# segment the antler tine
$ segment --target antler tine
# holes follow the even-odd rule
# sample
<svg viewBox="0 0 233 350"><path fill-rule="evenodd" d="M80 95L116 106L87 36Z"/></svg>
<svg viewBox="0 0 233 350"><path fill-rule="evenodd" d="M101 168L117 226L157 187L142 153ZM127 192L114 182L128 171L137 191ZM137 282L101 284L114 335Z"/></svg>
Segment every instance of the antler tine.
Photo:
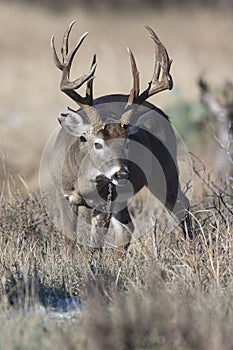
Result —
<svg viewBox="0 0 233 350"><path fill-rule="evenodd" d="M69 25L67 29L64 34L63 39L63 44L61 50L61 51L63 58L68 54L69 46L69 39L70 33L72 29L72 28L76 21L74 19Z"/></svg>
<svg viewBox="0 0 233 350"><path fill-rule="evenodd" d="M147 89L139 96L140 100L144 101L149 97L157 93L167 89L171 90L173 87L173 82L172 77L170 73L170 69L172 62L169 57L166 49L154 31L149 26L145 25L145 27L149 33L151 38L155 42L156 46L156 50L155 65L153 76L151 80Z"/></svg>
<svg viewBox="0 0 233 350"><path fill-rule="evenodd" d="M92 63L91 66L91 72L93 69L93 76L87 81L86 96L86 97L90 99L90 102L91 100L93 104L93 86L94 74L97 66L96 59L96 53L93 57Z"/></svg>
<svg viewBox="0 0 233 350"><path fill-rule="evenodd" d="M67 53L65 60L67 61L67 64L68 74L70 73L70 69L74 58L76 53L82 44L84 40L89 33L90 32L85 32L80 38L79 40L74 46L70 53Z"/></svg>
<svg viewBox="0 0 233 350"><path fill-rule="evenodd" d="M62 63L59 59L55 48L54 41L54 36L52 36L51 43L53 57L55 64L62 72L62 77L60 85L61 91L64 92L76 102L85 110L88 117L92 124L102 124L101 119L98 114L96 109L93 106L93 82L95 70L97 65L96 60L96 56L94 55L91 67L89 72L83 74L78 78L73 81L69 80L70 71L72 64L74 58L76 53L82 44L88 33L87 31L81 36L79 40L69 52L69 39L72 28L76 21L72 21L64 34L63 39L61 51L62 57ZM86 96L82 96L77 92L75 90L81 87L84 83L88 83L87 84Z"/></svg>
<svg viewBox="0 0 233 350"><path fill-rule="evenodd" d="M141 105L147 98L153 95L166 89L172 90L173 85L173 81L170 73L170 69L172 62L169 57L166 49L154 31L149 26L145 25L146 30L149 32L150 36L156 45L155 48L155 65L153 75L147 89L140 94L139 79L139 74L134 56L131 50L127 48L129 53L130 59L133 78L133 86L130 92L126 106L125 111L121 117L121 124L125 125L129 124L132 115L137 107L133 107L133 104Z"/></svg>
<svg viewBox="0 0 233 350"><path fill-rule="evenodd" d="M155 50L155 64L154 73L152 79L152 81L154 81L159 78L160 73L161 69L161 66L158 61L159 56L161 56L160 41L158 37L154 31L149 26L145 25L144 26L148 31L150 34L150 36L155 43L156 43Z"/></svg>
<svg viewBox="0 0 233 350"><path fill-rule="evenodd" d="M134 108L135 109L133 105L137 100L140 92L140 88L139 71L138 71L135 58L130 48L128 47L127 46L127 50L129 54L131 67L133 80L133 86L130 92L127 103L125 107L125 111L122 115L120 121L121 119L121 124L123 128L124 126L125 125L129 125L131 116L134 112Z"/></svg>
<svg viewBox="0 0 233 350"><path fill-rule="evenodd" d="M157 53L156 57L154 73L151 81L149 84L148 97L166 89L172 89L173 85L172 77L171 76L169 72L170 72L170 68L172 61L173 60L170 60L166 49L155 33L149 26L145 26L145 27L148 31L150 34L150 36L157 46ZM159 81L160 75L162 75L160 80Z"/></svg>
<svg viewBox="0 0 233 350"><path fill-rule="evenodd" d="M96 64L94 65L93 65L88 73L84 73L78 78L73 81L69 81L66 79L66 75L68 79L68 69L67 68L67 73L64 69L63 72L64 79L62 79L61 84L61 90L68 94L69 90L75 90L82 86L85 83L89 81L94 79L94 74L97 64ZM77 96L80 96L79 99L75 99L76 102L83 105L85 101L83 100L86 98L81 97L76 91Z"/></svg>
<svg viewBox="0 0 233 350"><path fill-rule="evenodd" d="M62 63L58 57L55 47L54 40L54 36L52 36L51 41L52 53L55 65L67 75L67 79L69 76L70 70L72 63L72 62L77 51L80 47L88 34L88 32L85 32L80 38L78 42L74 45L73 49L72 49L69 54L69 36L72 28L75 23L75 21L73 21L69 26L64 34L63 39L63 44L61 49L62 57ZM84 84L89 78L89 77L83 82ZM78 84L76 88L80 87ZM73 83L72 88L74 88L73 85L74 85ZM85 76L86 78L86 73Z"/></svg>
<svg viewBox="0 0 233 350"><path fill-rule="evenodd" d="M138 71L135 58L130 48L128 46L127 48L130 58L131 67L133 79L133 86L130 92L129 98L128 99L127 106L130 105L132 105L137 97L139 96L140 88L139 71Z"/></svg>
<svg viewBox="0 0 233 350"><path fill-rule="evenodd" d="M61 70L63 70L63 65L60 61L57 54L55 47L54 40L54 34L51 39L51 42L52 54L54 62L58 69L59 68Z"/></svg>
<svg viewBox="0 0 233 350"><path fill-rule="evenodd" d="M63 38L63 43L61 49L62 59L62 63L59 59L55 48L54 39L54 35L52 36L51 41L52 53L55 64L60 70L63 70L65 66L67 58L68 51L69 37L70 33L72 28L75 23L75 21L72 21L65 32Z"/></svg>

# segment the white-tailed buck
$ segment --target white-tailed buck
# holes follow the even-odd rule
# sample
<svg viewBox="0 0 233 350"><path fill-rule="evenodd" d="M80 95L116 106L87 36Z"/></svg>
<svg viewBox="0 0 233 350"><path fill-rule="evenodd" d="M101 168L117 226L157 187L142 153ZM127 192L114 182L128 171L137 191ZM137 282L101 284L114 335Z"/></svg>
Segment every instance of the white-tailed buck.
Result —
<svg viewBox="0 0 233 350"><path fill-rule="evenodd" d="M218 145L217 152L215 149L215 165L218 175L223 176L229 175L233 178L233 84L229 82L226 83L223 92L222 96L218 96L211 90L206 82L202 79L199 80L200 95L200 99L205 107L216 119L217 130L216 130L215 134Z"/></svg>
<svg viewBox="0 0 233 350"><path fill-rule="evenodd" d="M133 52L128 48L133 78L133 87L128 95L115 94L93 99L93 81L96 68L96 55L94 57L89 71L73 81L69 79L72 62L76 53L88 33L83 34L73 49L69 49L69 36L74 22L72 22L64 35L61 52L62 60L57 55L54 44L54 36L51 41L54 63L62 72L60 89L76 102L81 108L75 111L69 108L58 117L61 127L54 149L52 164L54 178L61 194L62 208L69 204L74 210L74 219L72 224L67 220L65 210L63 214L63 231L70 236L67 231L72 229L75 234L80 217L89 217L91 224L90 228L96 235L89 243L98 247L103 246L109 225L113 227L115 238L115 246L127 249L134 231L134 227L128 207L129 202L145 185L180 222L185 234L192 238L192 234L188 212L189 204L188 200L180 188L177 161L176 138L168 117L160 109L146 101L149 97L167 89L172 89L173 83L170 73L171 61L164 46L150 27L144 26L154 42L156 50L156 56L153 76L147 88L141 93L139 86L139 74ZM83 97L76 91L86 83L86 92Z"/></svg>

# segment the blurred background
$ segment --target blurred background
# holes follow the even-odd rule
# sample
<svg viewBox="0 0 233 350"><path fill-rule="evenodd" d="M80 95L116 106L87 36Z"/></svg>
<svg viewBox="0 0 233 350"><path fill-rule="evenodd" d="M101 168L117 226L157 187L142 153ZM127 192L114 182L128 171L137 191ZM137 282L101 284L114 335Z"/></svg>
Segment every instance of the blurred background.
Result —
<svg viewBox="0 0 233 350"><path fill-rule="evenodd" d="M171 71L176 85L172 91L165 91L149 100L153 103L165 110L190 149L213 167L215 158L213 130L215 122L206 122L209 117L199 101L198 79L203 76L213 89L220 92L224 83L233 78L233 0L207 0L197 1L185 0L143 0L30 0L0 1L0 60L1 68L0 91L0 187L4 186L5 174L12 174L15 180L22 178L30 189L38 188L38 177L40 161L43 149L50 135L58 125L57 116L68 106L76 108L75 104L59 91L61 74L54 65L51 57L50 38L54 33L56 46L59 50L64 30L73 19L77 21L71 36L71 43L75 42L84 31L91 32L76 57L73 67L71 78L75 78L89 69L93 54L97 54L97 68L94 86L95 97L113 93L128 93L132 86L130 65L126 47L130 46L135 55L140 73L141 89L145 89L152 76L154 61L154 46L142 24L147 24L155 30L166 47L173 62Z"/></svg>

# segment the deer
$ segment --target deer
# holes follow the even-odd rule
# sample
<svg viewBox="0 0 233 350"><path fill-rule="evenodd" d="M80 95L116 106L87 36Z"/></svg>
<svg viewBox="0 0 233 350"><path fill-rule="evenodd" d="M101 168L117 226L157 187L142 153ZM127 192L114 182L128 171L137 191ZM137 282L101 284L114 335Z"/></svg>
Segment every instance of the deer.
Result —
<svg viewBox="0 0 233 350"><path fill-rule="evenodd" d="M224 87L222 96L216 95L210 88L207 82L203 78L198 81L200 96L200 100L203 105L207 111L211 113L211 115L215 117L216 121L217 129L215 135L218 144L218 148L215 154L215 167L218 177L228 174L231 180L233 179L233 84L227 81Z"/></svg>
<svg viewBox="0 0 233 350"><path fill-rule="evenodd" d="M182 191L179 181L179 171L177 163L177 147L175 133L168 117L162 110L147 101L148 98L165 90L173 89L173 81L170 71L172 62L165 47L156 34L149 26L144 25L154 43L156 52L155 65L152 78L145 90L140 93L140 86L139 73L134 55L130 48L127 48L131 65L133 85L128 95L112 94L93 99L93 84L97 63L94 54L89 71L72 81L69 77L73 60L88 33L84 33L71 50L69 46L69 37L75 21L73 21L64 33L60 60L55 47L55 39L52 35L51 44L53 60L56 66L62 73L60 85L60 90L77 103L79 109L75 110L68 107L58 118L61 127L56 140L53 152L52 163L54 181L60 193L63 232L70 237L68 230L73 232L73 240L77 232L77 223L84 217L90 224L87 229L92 232L89 244L102 249L108 231L111 225L114 231L114 249L120 249L123 253L128 250L135 228L129 208L129 203L143 188L147 188L172 214L179 222L185 237L193 238L189 208L189 200ZM85 94L81 95L77 90L86 85ZM67 216L67 207L69 211Z"/></svg>

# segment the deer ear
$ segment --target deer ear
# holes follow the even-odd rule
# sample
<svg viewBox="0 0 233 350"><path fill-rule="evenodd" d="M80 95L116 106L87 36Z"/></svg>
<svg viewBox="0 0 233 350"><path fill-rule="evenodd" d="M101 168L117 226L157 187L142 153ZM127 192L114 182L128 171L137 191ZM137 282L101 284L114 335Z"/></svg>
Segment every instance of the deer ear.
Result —
<svg viewBox="0 0 233 350"><path fill-rule="evenodd" d="M74 136L78 136L79 137L89 129L91 128L91 124L88 122L86 118L77 112L67 107L66 112L62 113L59 115L58 120L62 127L63 128L70 134Z"/></svg>

